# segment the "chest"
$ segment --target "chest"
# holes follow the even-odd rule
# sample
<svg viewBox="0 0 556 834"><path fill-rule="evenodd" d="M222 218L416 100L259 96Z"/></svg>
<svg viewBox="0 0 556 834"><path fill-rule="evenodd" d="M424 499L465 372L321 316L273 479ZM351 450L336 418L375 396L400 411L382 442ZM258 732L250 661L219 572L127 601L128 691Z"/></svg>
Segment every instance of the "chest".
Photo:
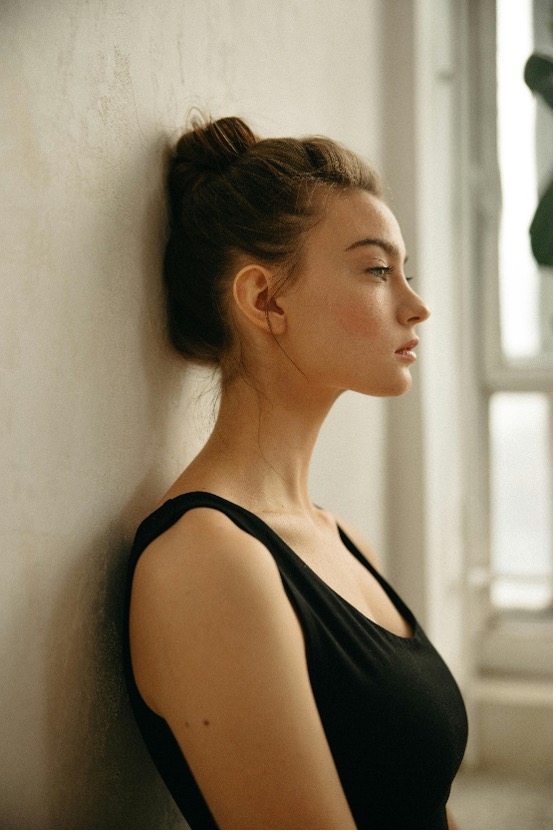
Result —
<svg viewBox="0 0 556 834"><path fill-rule="evenodd" d="M465 711L457 685L446 666L417 624L414 636L391 598L376 576L352 553L350 540L332 536L312 537L282 528L279 534L319 580L294 567L286 575L286 586L304 632L308 668L315 700L341 781L358 828L367 830L392 829L405 830L446 828L444 809L451 782L463 755L467 730ZM331 589L372 622L367 622L330 593Z"/></svg>
<svg viewBox="0 0 556 834"><path fill-rule="evenodd" d="M308 640L308 663L311 670L313 691L337 768L359 829L373 830L388 829L404 830L446 828L445 819L440 812L448 798L450 785L463 756L467 734L465 709L454 679L419 627L414 640L405 641L372 627L364 628L349 626L341 634L337 628L307 628Z"/></svg>
<svg viewBox="0 0 556 834"><path fill-rule="evenodd" d="M348 549L342 540L336 526L322 531L309 530L291 525L283 525L277 532L284 541L318 578L324 584L375 623L399 636L408 637L412 634L411 628L371 570Z"/></svg>

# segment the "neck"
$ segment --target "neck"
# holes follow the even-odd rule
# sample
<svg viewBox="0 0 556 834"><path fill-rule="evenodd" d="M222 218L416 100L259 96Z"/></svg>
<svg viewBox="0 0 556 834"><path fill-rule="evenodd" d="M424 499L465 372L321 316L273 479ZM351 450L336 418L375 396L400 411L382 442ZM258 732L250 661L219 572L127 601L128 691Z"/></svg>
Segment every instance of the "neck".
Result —
<svg viewBox="0 0 556 834"><path fill-rule="evenodd" d="M309 497L308 482L311 457L322 424L339 392L321 392L317 394L303 382L296 386L275 384L269 392L267 385L263 395L241 378L236 378L223 392L219 413L213 432L204 448L187 471L204 482L214 484L213 489L224 496L233 494L236 499L259 512L273 513L309 514L314 511Z"/></svg>

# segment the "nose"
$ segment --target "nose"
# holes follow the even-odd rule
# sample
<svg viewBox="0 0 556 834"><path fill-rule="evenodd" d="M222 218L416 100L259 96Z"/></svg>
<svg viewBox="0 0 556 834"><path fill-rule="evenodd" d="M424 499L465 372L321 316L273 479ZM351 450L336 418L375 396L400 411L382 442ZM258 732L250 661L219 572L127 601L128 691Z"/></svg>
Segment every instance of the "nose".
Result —
<svg viewBox="0 0 556 834"><path fill-rule="evenodd" d="M408 324L416 324L424 322L429 318L431 313L429 309L417 293L406 284L408 292L401 305L399 313L401 322Z"/></svg>

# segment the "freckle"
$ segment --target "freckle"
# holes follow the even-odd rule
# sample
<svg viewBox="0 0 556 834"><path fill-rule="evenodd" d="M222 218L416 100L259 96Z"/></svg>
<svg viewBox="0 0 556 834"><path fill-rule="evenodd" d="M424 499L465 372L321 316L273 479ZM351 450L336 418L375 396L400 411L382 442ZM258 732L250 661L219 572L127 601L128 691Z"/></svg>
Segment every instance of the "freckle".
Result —
<svg viewBox="0 0 556 834"><path fill-rule="evenodd" d="M188 723L186 720L185 725L185 727L188 728L190 727L189 721Z"/></svg>
<svg viewBox="0 0 556 834"><path fill-rule="evenodd" d="M209 726L209 720L205 719L204 718L203 723L205 726Z"/></svg>

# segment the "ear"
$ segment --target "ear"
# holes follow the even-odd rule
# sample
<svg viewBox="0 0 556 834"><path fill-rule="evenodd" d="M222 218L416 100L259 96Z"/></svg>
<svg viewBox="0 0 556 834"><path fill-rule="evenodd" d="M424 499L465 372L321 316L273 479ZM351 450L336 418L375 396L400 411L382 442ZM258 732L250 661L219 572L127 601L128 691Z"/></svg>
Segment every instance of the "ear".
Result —
<svg viewBox="0 0 556 834"><path fill-rule="evenodd" d="M233 297L238 309L250 322L258 328L276 335L283 335L286 328L286 316L285 312L272 297L272 288L275 282L272 271L262 266L255 264L251 264L242 268L237 274L233 283Z"/></svg>

